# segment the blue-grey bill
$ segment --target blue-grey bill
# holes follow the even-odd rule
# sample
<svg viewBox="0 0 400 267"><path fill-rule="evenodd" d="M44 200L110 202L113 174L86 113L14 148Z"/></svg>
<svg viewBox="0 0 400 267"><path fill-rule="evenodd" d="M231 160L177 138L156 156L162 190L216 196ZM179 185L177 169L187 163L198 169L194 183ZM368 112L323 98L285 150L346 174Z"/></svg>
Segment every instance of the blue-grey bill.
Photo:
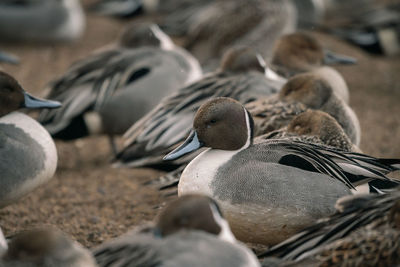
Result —
<svg viewBox="0 0 400 267"><path fill-rule="evenodd" d="M174 160L179 158L202 147L202 143L198 139L196 131L192 130L187 138L184 143L179 146L172 151L163 158L163 160Z"/></svg>
<svg viewBox="0 0 400 267"><path fill-rule="evenodd" d="M329 65L338 64L346 65L355 64L357 63L357 60L355 58L345 55L339 54L329 50L324 50L324 63Z"/></svg>
<svg viewBox="0 0 400 267"><path fill-rule="evenodd" d="M61 103L57 101L47 100L38 98L31 95L26 92L24 92L24 96L25 100L24 105L25 108L33 108L31 109L40 108L57 108L61 107Z"/></svg>
<svg viewBox="0 0 400 267"><path fill-rule="evenodd" d="M0 62L3 62L13 64L19 64L20 62L19 58L17 56L0 51Z"/></svg>

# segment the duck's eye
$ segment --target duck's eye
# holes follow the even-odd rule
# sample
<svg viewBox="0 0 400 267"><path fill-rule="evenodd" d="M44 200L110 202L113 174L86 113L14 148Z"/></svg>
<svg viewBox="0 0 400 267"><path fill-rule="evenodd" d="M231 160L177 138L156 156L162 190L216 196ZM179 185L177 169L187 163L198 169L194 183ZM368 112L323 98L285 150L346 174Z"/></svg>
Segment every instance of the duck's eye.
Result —
<svg viewBox="0 0 400 267"><path fill-rule="evenodd" d="M216 119L211 119L210 122L211 124L215 124L217 122Z"/></svg>

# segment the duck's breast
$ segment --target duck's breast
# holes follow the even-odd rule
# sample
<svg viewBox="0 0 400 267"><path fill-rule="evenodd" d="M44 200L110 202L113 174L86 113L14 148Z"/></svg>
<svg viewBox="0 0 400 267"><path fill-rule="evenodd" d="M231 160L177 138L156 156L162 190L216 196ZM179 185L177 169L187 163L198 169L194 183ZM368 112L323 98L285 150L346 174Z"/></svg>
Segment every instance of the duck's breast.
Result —
<svg viewBox="0 0 400 267"><path fill-rule="evenodd" d="M50 179L55 173L57 162L57 154L55 144L47 131L37 122L25 114L14 112L0 118L0 200L0 207L7 205L12 202L21 197L39 185Z"/></svg>

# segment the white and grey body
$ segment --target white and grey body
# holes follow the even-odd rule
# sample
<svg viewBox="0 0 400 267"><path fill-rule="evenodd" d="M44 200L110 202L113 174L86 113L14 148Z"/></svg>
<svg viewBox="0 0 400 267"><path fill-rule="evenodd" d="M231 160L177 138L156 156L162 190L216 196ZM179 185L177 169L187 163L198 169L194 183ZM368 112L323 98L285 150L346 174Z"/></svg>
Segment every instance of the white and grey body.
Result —
<svg viewBox="0 0 400 267"><path fill-rule="evenodd" d="M30 41L71 41L80 37L84 31L85 25L85 16L78 0L6 0L0 2L0 36L5 40Z"/></svg>
<svg viewBox="0 0 400 267"><path fill-rule="evenodd" d="M46 182L52 178L55 172L57 164L57 154L55 145L49 133L36 121L23 113L16 112L12 112L0 118L0 179L0 207L3 207L14 202L38 186Z"/></svg>
<svg viewBox="0 0 400 267"><path fill-rule="evenodd" d="M198 62L185 50L175 47L170 51L155 47L142 47L135 49L128 49L120 48L99 53L86 60L79 62L72 66L66 75L53 83L51 92L49 96L63 103L63 108L56 111L43 111L38 119L54 137L64 139L73 139L92 134L107 134L111 136L123 134L129 127L157 105L162 98L171 94L180 87L199 79L202 73ZM76 120L82 120L87 130L75 133L75 128L67 134L62 133L69 127L73 127Z"/></svg>

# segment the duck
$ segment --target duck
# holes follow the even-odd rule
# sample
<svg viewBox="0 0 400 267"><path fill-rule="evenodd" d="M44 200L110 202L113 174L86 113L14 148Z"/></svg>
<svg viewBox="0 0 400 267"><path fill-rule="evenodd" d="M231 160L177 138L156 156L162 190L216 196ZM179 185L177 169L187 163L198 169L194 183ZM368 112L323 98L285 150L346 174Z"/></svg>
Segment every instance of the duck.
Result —
<svg viewBox="0 0 400 267"><path fill-rule="evenodd" d="M48 89L48 97L59 101L64 104L60 110L43 110L39 116L38 120L50 133L54 138L64 140L71 140L97 134L105 134L109 136L114 154L117 149L114 140L114 136L122 135L129 127L157 105L162 98L169 95L178 88L199 79L202 75L202 71L198 61L185 50L174 45L171 39L161 31L157 25L152 23L135 23L128 26L120 38L120 42L118 46L101 51L73 64L64 75L52 82Z"/></svg>
<svg viewBox="0 0 400 267"><path fill-rule="evenodd" d="M259 98L254 101L247 103L246 107L253 117L255 124L255 136L261 135L288 125L293 117L309 109L320 110L324 111L334 117L343 128L350 139L355 145L359 145L361 140L361 129L359 121L355 113L340 96L341 92L345 91L338 83L332 82L330 75L323 72L311 72L296 75L290 78L281 89L278 93L265 97Z"/></svg>
<svg viewBox="0 0 400 267"><path fill-rule="evenodd" d="M79 0L61 0L57 1L51 0L6 0L0 2L0 36L2 36L2 40L13 41L59 42L73 41L82 36L85 26L85 16L81 6Z"/></svg>
<svg viewBox="0 0 400 267"><path fill-rule="evenodd" d="M241 241L271 246L280 242L313 223L317 219L334 213L334 205L338 198L351 194L351 188L357 192L366 192L364 184L368 183L369 192L378 192L398 186L399 182L389 179L386 174L399 169L400 159L379 159L362 154L337 150L330 147L284 139L270 140L260 143L253 143L253 134L254 130L252 117L242 104L231 98L218 97L208 101L199 108L193 121L193 129L184 143L165 156L163 160L175 160L203 147L207 148L192 160L184 170L178 184L178 196L195 193L208 195L216 200L223 210L234 234ZM359 191L356 186L361 186Z"/></svg>
<svg viewBox="0 0 400 267"><path fill-rule="evenodd" d="M255 143L262 142L269 139L283 139L296 140L309 143L320 144L333 147L340 150L351 152L356 152L361 153L360 148L353 144L336 119L327 113L319 110L309 109L295 116L288 125L277 130L253 138Z"/></svg>
<svg viewBox="0 0 400 267"><path fill-rule="evenodd" d="M321 43L315 37L304 31L300 31L293 33L284 35L280 37L274 45L273 51L270 64L273 70L282 77L289 78L301 73L312 72L319 76L323 76L334 88L338 96L342 98L347 103L349 103L350 99L348 87L341 74L329 65L354 65L357 61L355 58L335 52L323 47Z"/></svg>
<svg viewBox="0 0 400 267"><path fill-rule="evenodd" d="M348 196L342 198L337 201L335 214L322 219L315 224L301 231L292 237L262 253L258 256L268 259L274 257L277 266L303 266L307 263L311 266L397 266L400 262L399 250L400 246L400 190L398 188L388 194L367 194Z"/></svg>
<svg viewBox="0 0 400 267"><path fill-rule="evenodd" d="M14 55L1 51L0 52L0 62L2 62L17 65L15 64L19 64L20 61L18 57Z"/></svg>
<svg viewBox="0 0 400 267"><path fill-rule="evenodd" d="M272 49L274 42L283 34L294 32L296 29L296 19L297 15L292 1L270 0L252 0L244 2L231 0L229 1L215 1L198 10L195 15L191 17L188 24L187 39L184 46L191 51L200 61L202 65L212 64L212 59L218 58L229 48L233 46L248 46L253 48L264 57L269 50Z"/></svg>
<svg viewBox="0 0 400 267"><path fill-rule="evenodd" d="M9 267L15 266L22 267L52 267L56 266L61 267L96 267L97 265L93 257L89 251L77 242L72 240L65 234L59 230L53 227L39 228L35 228L23 231L13 235L9 242L7 250L0 256L0 266Z"/></svg>
<svg viewBox="0 0 400 267"><path fill-rule="evenodd" d="M0 153L2 160L0 164L0 171L2 179L0 181L0 208L13 203L40 185L45 183L51 179L55 172L57 164L57 154L55 145L49 133L36 121L30 117L17 111L19 108L37 109L44 108L56 108L60 107L60 103L55 101L45 100L34 97L25 91L13 77L4 72L0 71L0 132L1 146Z"/></svg>
<svg viewBox="0 0 400 267"><path fill-rule="evenodd" d="M92 252L99 266L153 266L157 265L164 266L250 266L260 266L259 262L251 250L235 239L223 214L217 203L211 197L195 194L183 196L170 202L161 212L153 226L149 225L136 229L113 240L94 248Z"/></svg>
<svg viewBox="0 0 400 267"><path fill-rule="evenodd" d="M292 140L315 144L330 146L340 150L351 152L355 152L362 153L361 149L352 143L344 131L335 118L322 111L318 110L307 109L307 110L297 115L295 115L288 125L268 133L257 136L255 134L254 143L264 142L265 140L276 139L283 139ZM176 169L161 176L146 182L145 185L150 185L157 186L160 191L177 187L183 171L187 164L184 164Z"/></svg>
<svg viewBox="0 0 400 267"><path fill-rule="evenodd" d="M252 49L247 47L234 47L226 52L220 63L220 67L215 71L207 74L201 79L185 87L180 88L177 92L163 99L158 106L137 122L124 134L125 143L114 159L114 167L131 167L148 166L161 169L172 169L180 163L170 163L166 164L162 161L163 156L184 140L190 129L190 125L197 109L207 100L218 96L228 96L236 99L244 103L249 102L261 96L267 96L276 92L282 87L284 80L271 71L261 56Z"/></svg>

